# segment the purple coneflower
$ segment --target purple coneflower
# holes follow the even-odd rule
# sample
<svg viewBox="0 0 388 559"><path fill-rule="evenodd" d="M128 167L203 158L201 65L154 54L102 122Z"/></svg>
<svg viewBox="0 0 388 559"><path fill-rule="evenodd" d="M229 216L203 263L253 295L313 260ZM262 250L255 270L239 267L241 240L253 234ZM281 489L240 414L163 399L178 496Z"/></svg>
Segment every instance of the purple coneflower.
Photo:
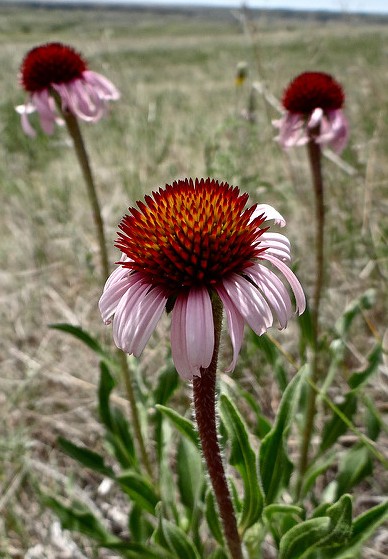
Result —
<svg viewBox="0 0 388 559"><path fill-rule="evenodd" d="M281 215L268 204L256 204L244 210L249 195L240 193L239 189L210 179L186 179L177 181L146 196L144 202L137 202L138 208L129 208L129 214L123 218L115 245L122 251L121 261L106 283L100 302L100 310L104 321L108 324L113 317L113 334L116 345L129 354L140 355L157 324L165 308L172 309L171 326L172 356L177 370L183 378L190 379L201 374L201 368L207 368L212 360L214 348L214 327L211 298L218 295L224 307L233 348L233 359L227 371L233 370L241 347L245 322L260 336L273 324L273 314L277 317L280 327L284 328L293 313L290 297L282 281L266 264L271 264L287 279L295 295L297 309L301 314L305 307L305 299L300 283L288 266L290 259L290 244L285 236L262 227L263 223L270 219L283 226L285 222Z"/></svg>
<svg viewBox="0 0 388 559"><path fill-rule="evenodd" d="M119 99L119 93L113 84L105 77L88 69L87 64L80 54L71 47L57 42L53 42L36 47L29 51L22 62L20 73L20 83L29 96L26 104L15 107L21 117L22 126L25 133L30 136L35 136L35 132L29 121L29 115L37 110L39 115L41 127L45 133L52 135L55 123L62 123L56 108L55 96L60 102L62 111L71 113L82 120L92 122L98 121L104 114L106 110L107 101Z"/></svg>
<svg viewBox="0 0 388 559"><path fill-rule="evenodd" d="M335 152L339 153L344 149L348 138L348 122L342 110L345 98L342 87L333 77L328 74L320 72L306 72L297 76L288 86L283 95L282 104L286 111L282 118L272 123L280 130L277 139L283 148L306 145L313 136L315 142L321 145L329 145Z"/></svg>

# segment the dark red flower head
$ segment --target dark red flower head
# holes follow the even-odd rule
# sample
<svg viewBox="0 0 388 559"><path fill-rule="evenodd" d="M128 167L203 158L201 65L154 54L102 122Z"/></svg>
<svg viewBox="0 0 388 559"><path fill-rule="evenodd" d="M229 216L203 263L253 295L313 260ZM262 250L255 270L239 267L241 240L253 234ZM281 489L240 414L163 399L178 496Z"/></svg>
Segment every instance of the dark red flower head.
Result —
<svg viewBox="0 0 388 559"><path fill-rule="evenodd" d="M289 85L283 94L282 103L286 110L292 113L304 114L307 115L313 112L317 108L321 108L324 112L341 109L344 103L344 94L341 86L331 75L321 72L306 72L297 76Z"/></svg>
<svg viewBox="0 0 388 559"><path fill-rule="evenodd" d="M29 51L22 62L21 71L21 84L27 92L32 93L48 88L53 84L67 83L82 77L83 72L87 69L87 64L76 50L69 46L64 45L60 43L54 42L36 47Z"/></svg>

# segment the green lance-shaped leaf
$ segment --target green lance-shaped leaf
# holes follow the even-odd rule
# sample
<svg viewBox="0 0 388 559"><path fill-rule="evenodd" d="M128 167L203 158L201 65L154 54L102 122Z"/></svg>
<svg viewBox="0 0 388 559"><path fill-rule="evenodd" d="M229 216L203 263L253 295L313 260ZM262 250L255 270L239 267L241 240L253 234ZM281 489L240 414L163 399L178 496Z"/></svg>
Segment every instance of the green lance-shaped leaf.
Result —
<svg viewBox="0 0 388 559"><path fill-rule="evenodd" d="M69 456L81 463L84 466L92 470L109 477L114 477L113 469L105 465L103 456L87 448L78 446L74 444L70 441L62 437L58 437L57 442L60 449Z"/></svg>
<svg viewBox="0 0 388 559"><path fill-rule="evenodd" d="M173 553L174 557L188 559L200 559L199 555L194 545L187 534L179 527L177 525L162 517L161 510L161 506L160 508L159 519L157 528L152 537L153 541L157 544L163 547Z"/></svg>
<svg viewBox="0 0 388 559"><path fill-rule="evenodd" d="M336 321L335 327L340 336L345 338L349 331L351 325L354 319L360 314L362 310L366 310L371 308L375 301L376 297L376 293L374 289L368 289L363 295L356 299L351 302L346 309L343 315Z"/></svg>
<svg viewBox="0 0 388 559"><path fill-rule="evenodd" d="M44 500L45 504L55 512L59 519L63 528L69 530L78 532L83 534L102 545L112 543L119 543L122 541L108 531L85 504L78 501L73 501L71 505L66 505L54 497L45 495Z"/></svg>
<svg viewBox="0 0 388 559"><path fill-rule="evenodd" d="M337 498L350 490L350 489L372 473L373 469L373 463L368 449L362 445L357 445L344 453L339 462L338 474L336 479L337 483Z"/></svg>
<svg viewBox="0 0 388 559"><path fill-rule="evenodd" d="M199 449L199 440L198 435L192 422L188 419L180 415L179 413L172 409L162 405L156 405L156 409L165 415L172 423L185 438L190 441Z"/></svg>
<svg viewBox="0 0 388 559"><path fill-rule="evenodd" d="M330 559L352 559L357 556L357 554L364 542L369 539L379 526L388 520L388 500L387 500L355 518L352 525L352 531L351 536L346 544L338 549L333 550L330 554Z"/></svg>
<svg viewBox="0 0 388 559"><path fill-rule="evenodd" d="M158 374L158 378L156 386L153 392L153 398L154 404L166 405L169 400L179 385L179 376L175 369L172 365L167 367L166 367Z"/></svg>
<svg viewBox="0 0 388 559"><path fill-rule="evenodd" d="M333 464L337 462L337 453L333 448L332 450L319 459L313 461L305 473L303 477L303 482L301 494L301 498L307 494L314 485L316 480L319 476L327 471Z"/></svg>
<svg viewBox="0 0 388 559"><path fill-rule="evenodd" d="M262 441L259 453L259 468L262 485L264 491L266 504L272 503L283 486L287 486L293 469L293 465L286 452L287 436L294 417L296 406L299 399L301 384L307 371L307 367L303 367L289 384L283 395L279 408L275 422L271 430Z"/></svg>
<svg viewBox="0 0 388 559"><path fill-rule="evenodd" d="M322 436L320 447L320 452L322 453L332 446L337 441L339 437L345 433L348 427L337 414L333 412L333 416L325 425ZM357 408L357 395L351 390L350 392L346 393L342 402L336 406L349 420L351 420Z"/></svg>
<svg viewBox="0 0 388 559"><path fill-rule="evenodd" d="M87 332L80 327L66 323L58 323L54 324L50 324L49 327L66 333L74 337L83 343L93 351L102 357L104 360L111 361L111 357L107 351L100 345L96 338L93 337Z"/></svg>
<svg viewBox="0 0 388 559"><path fill-rule="evenodd" d="M242 514L239 522L242 533L259 519L263 506L263 497L258 479L255 453L250 444L248 436L247 428L241 416L232 402L224 393L220 398L220 413L222 421L226 427L231 445L230 462L239 472L242 478L244 486L244 494Z"/></svg>
<svg viewBox="0 0 388 559"><path fill-rule="evenodd" d="M144 509L135 504L134 504L131 509L128 516L128 527L131 541L135 542L140 543L148 541L152 534L154 529L154 527L150 521L149 515L144 513Z"/></svg>
<svg viewBox="0 0 388 559"><path fill-rule="evenodd" d="M203 487L205 482L202 464L201 452L184 438L181 438L178 445L176 467L178 479L178 486L182 502L188 510L190 517L195 513L200 497L203 492Z"/></svg>
<svg viewBox="0 0 388 559"><path fill-rule="evenodd" d="M280 542L279 555L279 559L300 559L307 558L314 550L319 549L336 547L347 542L351 535L352 527L351 513L352 515L352 505L350 495L344 495L338 502L326 509L325 516L315 517L300 523L289 530L282 538Z"/></svg>
<svg viewBox="0 0 388 559"><path fill-rule="evenodd" d="M215 505L215 501L213 491L209 490L206 495L205 502L205 514L208 526L213 537L220 545L224 545L224 538L222 528L221 529L220 516Z"/></svg>
<svg viewBox="0 0 388 559"><path fill-rule="evenodd" d="M112 391L116 384L105 362L100 362L100 378L98 390L99 412L101 420L107 430L106 439L120 464L124 468L138 467L138 459L135 450L133 439L128 422L119 408L111 407L110 396Z"/></svg>
<svg viewBox="0 0 388 559"><path fill-rule="evenodd" d="M377 343L369 354L367 358L368 364L364 370L357 372L353 373L348 380L349 387L353 389L359 388L365 383L369 380L370 376L377 372L379 364L381 360L382 356L382 345L379 343Z"/></svg>
<svg viewBox="0 0 388 559"><path fill-rule="evenodd" d="M160 499L150 481L136 471L130 470L124 470L115 478L124 492L128 494L133 501L135 503L141 508L154 515L155 515L155 508Z"/></svg>
<svg viewBox="0 0 388 559"><path fill-rule="evenodd" d="M280 540L283 535L302 520L304 516L304 509L298 506L279 503L280 504L271 504L264 508L263 513L263 517L266 524L270 530L276 544L279 545Z"/></svg>

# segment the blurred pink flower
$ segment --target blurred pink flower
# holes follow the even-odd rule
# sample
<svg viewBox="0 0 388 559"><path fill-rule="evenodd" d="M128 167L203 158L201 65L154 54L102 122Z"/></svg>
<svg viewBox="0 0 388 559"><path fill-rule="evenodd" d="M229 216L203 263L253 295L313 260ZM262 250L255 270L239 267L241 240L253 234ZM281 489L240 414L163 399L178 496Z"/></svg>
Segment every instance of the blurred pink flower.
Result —
<svg viewBox="0 0 388 559"><path fill-rule="evenodd" d="M37 135L29 122L29 115L37 110L39 115L41 127L46 134L52 134L56 123L63 123L56 109L55 95L60 100L62 111L71 113L82 120L96 123L105 113L108 100L118 100L120 94L113 84L105 77L88 69L87 62L71 47L56 42L45 44L34 48L28 52L22 63L20 73L20 81L28 96L27 103L16 107L16 111L21 115L21 121L24 132L31 137Z"/></svg>
<svg viewBox="0 0 388 559"><path fill-rule="evenodd" d="M115 344L125 352L139 357L166 307L172 309L171 326L171 340L172 356L178 373L185 379L191 379L210 365L214 349L214 329L211 296L218 295L224 307L233 348L233 359L227 371L234 369L242 343L245 322L260 336L272 325L274 314L283 329L293 313L290 297L281 279L264 264L271 264L289 283L295 295L297 309L301 314L305 308L305 298L300 283L288 266L290 259L290 244L285 236L261 226L265 221L272 220L284 227L285 222L281 215L269 205L263 204L244 209L248 199L248 194L241 194L238 188L209 179L187 179L177 181L145 197L145 202L137 202L138 208L129 208L129 214L123 218L115 245L123 252L118 267L107 280L99 305L103 319L108 325L113 317L113 333Z"/></svg>
<svg viewBox="0 0 388 559"><path fill-rule="evenodd" d="M349 126L342 109L345 97L341 86L328 74L320 72L306 72L297 76L289 85L283 95L282 103L286 111L281 119L273 121L274 126L279 129L279 134L276 138L284 149L307 144L312 137L315 142L322 145L329 145L335 152L340 153L346 145L349 133Z"/></svg>

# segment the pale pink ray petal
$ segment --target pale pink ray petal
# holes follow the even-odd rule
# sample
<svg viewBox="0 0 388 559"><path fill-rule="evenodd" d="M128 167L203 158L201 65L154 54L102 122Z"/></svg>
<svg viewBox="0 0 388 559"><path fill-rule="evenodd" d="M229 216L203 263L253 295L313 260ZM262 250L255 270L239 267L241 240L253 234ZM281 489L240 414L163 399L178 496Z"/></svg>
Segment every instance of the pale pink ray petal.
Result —
<svg viewBox="0 0 388 559"><path fill-rule="evenodd" d="M20 105L15 107L16 112L18 112L21 116L21 122L22 128L25 134L31 137L36 137L36 132L33 128L29 120L29 116L28 115L32 113L36 110L34 106L30 103L26 103L25 105Z"/></svg>
<svg viewBox="0 0 388 559"><path fill-rule="evenodd" d="M223 280L224 287L239 313L243 316L245 320L255 333L259 335L263 334L273 324L273 318L271 310L264 298L256 287L243 277L233 273L229 278Z"/></svg>
<svg viewBox="0 0 388 559"><path fill-rule="evenodd" d="M132 340L129 335L128 335L136 324L132 324L134 321L139 320L139 316L133 316L133 308L137 308L136 303L139 299L143 298L150 288L142 279L141 279L130 285L121 298L117 306L113 321L113 336L115 343L119 348L128 353L132 353Z"/></svg>
<svg viewBox="0 0 388 559"><path fill-rule="evenodd" d="M308 141L308 137L304 129L304 120L302 115L298 114L286 113L282 118L277 121L273 121L274 126L279 127L279 135L275 139L285 148L291 147L297 145L305 145Z"/></svg>
<svg viewBox="0 0 388 559"><path fill-rule="evenodd" d="M280 213L271 206L267 204L257 204L254 211L251 216L250 221L251 222L256 218L265 213L265 221L274 220L275 224L282 227L286 225L286 221Z"/></svg>
<svg viewBox="0 0 388 559"><path fill-rule="evenodd" d="M35 106L39 115L40 123L42 129L46 134L50 135L54 132L54 128L56 119L55 105L53 100L50 98L47 90L43 90L40 92L32 94L31 98L32 102Z"/></svg>
<svg viewBox="0 0 388 559"><path fill-rule="evenodd" d="M262 292L278 318L279 324L281 328L285 328L289 319L292 315L292 308L290 298L286 289L278 277L272 272L263 266L259 265L255 265L246 269L245 272L255 283Z"/></svg>
<svg viewBox="0 0 388 559"><path fill-rule="evenodd" d="M98 97L97 93L80 80L76 80L68 85L69 95L73 102L73 106L77 115L84 120L94 121L99 119L103 113L103 101Z"/></svg>
<svg viewBox="0 0 388 559"><path fill-rule="evenodd" d="M134 282L131 281L127 274L121 277L113 282L111 282L109 286L105 286L104 290L99 302L99 307L102 318L105 324L109 324L112 316L113 316L121 299L124 294L131 286Z"/></svg>
<svg viewBox="0 0 388 559"><path fill-rule="evenodd" d="M299 281L295 275L286 264L285 264L279 259L274 256L264 252L260 256L261 258L269 261L276 267L281 271L288 281L294 293L296 301L296 305L299 315L303 313L306 306L306 302L304 293Z"/></svg>
<svg viewBox="0 0 388 559"><path fill-rule="evenodd" d="M132 311L132 329L127 335L131 337L132 351L136 358L140 356L151 335L155 329L165 309L167 298L159 287L155 287L144 296L137 300Z"/></svg>
<svg viewBox="0 0 388 559"><path fill-rule="evenodd" d="M316 108L312 113L307 123L307 127L310 129L314 128L320 124L323 118L324 113L322 109L320 108Z"/></svg>
<svg viewBox="0 0 388 559"><path fill-rule="evenodd" d="M267 231L260 236L260 248L266 248L266 252L273 254L279 258L286 262L290 262L291 258L290 249L291 251L290 243L287 237L279 233Z"/></svg>
<svg viewBox="0 0 388 559"><path fill-rule="evenodd" d="M228 330L232 345L233 353L233 357L229 366L227 367L226 372L232 372L235 368L240 350L242 345L244 330L244 319L235 306L232 300L227 293L222 285L216 286L216 290L223 304L226 314Z"/></svg>
<svg viewBox="0 0 388 559"><path fill-rule="evenodd" d="M330 147L337 153L341 153L346 146L348 141L349 133L349 125L347 119L344 114L342 110L336 110L329 114L329 121L331 122L334 132L334 138L330 143Z"/></svg>
<svg viewBox="0 0 388 559"><path fill-rule="evenodd" d="M175 302L171 319L171 345L172 357L177 371L181 377L187 380L192 380L194 376L200 376L201 372L199 367L195 368L191 367L188 357L187 350L186 328L187 320L187 295L183 294L178 296Z"/></svg>
<svg viewBox="0 0 388 559"><path fill-rule="evenodd" d="M192 368L197 369L198 367L207 368L211 362L214 350L214 325L211 300L206 287L200 288L191 288L187 298L186 323L185 327L186 335L186 344L188 360Z"/></svg>
<svg viewBox="0 0 388 559"><path fill-rule="evenodd" d="M96 87L101 97L102 98L108 100L117 100L121 97L119 92L112 82L102 75L98 73L89 70L83 71L83 77L87 83L94 87Z"/></svg>

